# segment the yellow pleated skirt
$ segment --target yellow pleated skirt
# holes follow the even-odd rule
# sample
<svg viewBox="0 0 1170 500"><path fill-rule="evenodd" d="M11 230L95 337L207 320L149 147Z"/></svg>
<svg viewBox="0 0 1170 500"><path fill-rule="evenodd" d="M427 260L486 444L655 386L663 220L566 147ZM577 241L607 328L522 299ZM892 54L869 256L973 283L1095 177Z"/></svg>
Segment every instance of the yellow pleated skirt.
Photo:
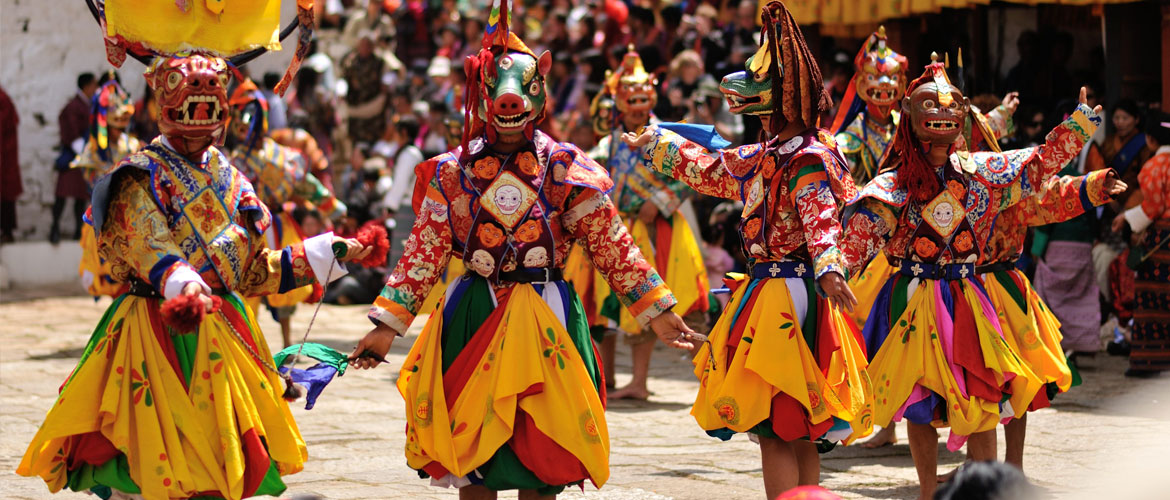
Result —
<svg viewBox="0 0 1170 500"><path fill-rule="evenodd" d="M872 432L873 399L865 355L849 318L813 293L801 292L817 301L807 309L807 315L816 315L801 324L790 288L784 279L747 280L740 278L729 304L694 359L695 373L701 384L691 412L701 428L716 436L727 432L752 432L772 437L768 429L759 429L762 423L768 423L776 436L783 438L820 438L809 433L824 434L830 425L847 423L851 431L843 441L847 443ZM776 397L782 394L790 407L793 400L804 410L780 412L784 407ZM815 328L815 332L805 332L804 327Z"/></svg>
<svg viewBox="0 0 1170 500"><path fill-rule="evenodd" d="M215 495L234 500L256 494L277 494L284 489L278 476L300 472L307 457L306 445L282 396L283 382L278 375L262 367L241 339L245 339L260 358L273 359L251 312L235 295L223 298L225 313L210 314L192 334L176 335L161 323L159 300L125 295L116 299L95 331L83 357L67 381L25 453L16 472L25 476L41 476L52 492L94 482L78 478L73 464L84 457L119 455L125 458L129 477L114 485L129 484L150 499L186 498L197 495Z"/></svg>
<svg viewBox="0 0 1170 500"><path fill-rule="evenodd" d="M875 425L888 426L893 419L916 414L937 427L951 427L952 436L964 436L993 429L1007 415L1023 415L1043 382L1016 353L1002 335L998 316L976 279L954 281L912 280L905 276L893 276L874 307L884 309L875 311L865 329L867 344L880 346L870 362L869 372L875 387ZM890 314L890 301L902 302L893 309L903 311L895 317ZM929 404L933 407L914 414L915 403ZM1009 410L1001 411L1000 404L1006 394Z"/></svg>
<svg viewBox="0 0 1170 500"><path fill-rule="evenodd" d="M609 442L604 410L600 397L570 334L533 285L517 284L505 293L497 294L499 303L462 349L451 368L443 370L444 313L432 313L401 368L397 387L406 404L407 431L405 451L408 465L438 479L447 474L462 478L483 465L507 444L516 449L515 434L522 425L530 425L528 435L539 435L541 440L553 442L569 458L580 462L589 479L600 488L609 477ZM585 479L550 480L544 477L540 479L554 485ZM523 465L537 471L539 464L529 461ZM555 472L560 464L542 464ZM525 453L516 451L523 462Z"/></svg>
<svg viewBox="0 0 1170 500"><path fill-rule="evenodd" d="M1044 383L1055 383L1062 393L1070 388L1073 378L1061 345L1062 336L1059 321L1039 296L1024 273L1014 269L1000 273L987 273L983 275L984 285L990 300L998 313L1007 343Z"/></svg>
<svg viewBox="0 0 1170 500"><path fill-rule="evenodd" d="M863 329L875 302L883 286L896 271L883 253L874 258L863 272L849 280L849 284L857 300L857 304L852 313L847 313L854 321L858 329Z"/></svg>

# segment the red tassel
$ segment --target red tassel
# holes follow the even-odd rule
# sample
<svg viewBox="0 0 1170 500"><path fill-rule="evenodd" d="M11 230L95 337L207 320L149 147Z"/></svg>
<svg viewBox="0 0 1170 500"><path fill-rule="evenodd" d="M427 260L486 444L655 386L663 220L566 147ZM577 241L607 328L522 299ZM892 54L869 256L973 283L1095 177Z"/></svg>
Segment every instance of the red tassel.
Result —
<svg viewBox="0 0 1170 500"><path fill-rule="evenodd" d="M203 304L198 295L180 295L164 302L161 308L161 312L163 323L170 328L178 332L185 333L196 331L206 315ZM222 304L222 299L217 296L212 296L213 306L212 313L218 311Z"/></svg>
<svg viewBox="0 0 1170 500"><path fill-rule="evenodd" d="M322 300L324 291L324 287L319 283L316 282L311 285L312 289L311 295L307 298L305 300L306 303L315 304Z"/></svg>
<svg viewBox="0 0 1170 500"><path fill-rule="evenodd" d="M375 221L370 221L357 232L356 239L365 247L373 247L373 249L367 256L356 263L364 267L371 268L381 267L385 265L390 245L385 227Z"/></svg>

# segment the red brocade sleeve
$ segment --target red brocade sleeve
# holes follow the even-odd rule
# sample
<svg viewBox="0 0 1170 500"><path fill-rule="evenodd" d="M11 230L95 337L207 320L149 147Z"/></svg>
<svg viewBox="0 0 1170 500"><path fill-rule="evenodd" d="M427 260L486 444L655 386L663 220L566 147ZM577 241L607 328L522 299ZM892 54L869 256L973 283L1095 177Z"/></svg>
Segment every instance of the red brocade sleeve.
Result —
<svg viewBox="0 0 1170 500"><path fill-rule="evenodd" d="M438 188L438 178L430 175L425 194L416 203L416 219L410 235L405 244L404 252L370 310L368 317L373 321L383 323L392 328L400 335L404 334L431 290L446 268L450 259L453 237L448 219L448 207Z"/></svg>
<svg viewBox="0 0 1170 500"><path fill-rule="evenodd" d="M848 220L844 228L844 236L840 244L840 248L851 275L858 275L874 257L884 248L896 230L901 208L892 206L876 198L867 197L859 200L857 210Z"/></svg>
<svg viewBox="0 0 1170 500"><path fill-rule="evenodd" d="M1037 194L1012 207L1003 217L1011 223L1022 227L1047 225L1066 221L1081 215L1095 207L1109 202L1111 198L1104 184L1111 169L1096 171L1082 176L1065 176L1053 177L1042 184Z"/></svg>
<svg viewBox="0 0 1170 500"><path fill-rule="evenodd" d="M709 151L699 144L690 141L671 131L655 127L653 140L643 148L643 158L645 166L683 182L699 193L709 196L730 199L740 199L740 182L727 171L727 162L758 161L759 154L749 156L742 153L749 148L757 154L761 149L760 145L755 144L727 150Z"/></svg>
<svg viewBox="0 0 1170 500"><path fill-rule="evenodd" d="M799 213L808 251L814 265L815 275L819 279L825 272L836 272L847 277L847 265L838 245L843 232L840 220L837 202L830 185L828 175L823 164L819 162L817 156L807 155L789 166L789 171L795 171L789 179L789 193L792 203Z"/></svg>

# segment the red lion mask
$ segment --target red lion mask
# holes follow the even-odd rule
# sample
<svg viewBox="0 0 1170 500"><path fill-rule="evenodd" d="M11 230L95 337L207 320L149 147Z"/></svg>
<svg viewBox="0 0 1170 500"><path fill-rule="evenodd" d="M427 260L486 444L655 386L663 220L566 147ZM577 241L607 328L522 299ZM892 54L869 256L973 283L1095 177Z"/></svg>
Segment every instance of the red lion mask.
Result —
<svg viewBox="0 0 1170 500"><path fill-rule="evenodd" d="M145 74L146 80L154 92L160 106L159 129L177 151L185 155L199 155L221 137L228 118L227 95L226 89L230 78L226 62L220 58L197 54L195 55L157 58Z"/></svg>

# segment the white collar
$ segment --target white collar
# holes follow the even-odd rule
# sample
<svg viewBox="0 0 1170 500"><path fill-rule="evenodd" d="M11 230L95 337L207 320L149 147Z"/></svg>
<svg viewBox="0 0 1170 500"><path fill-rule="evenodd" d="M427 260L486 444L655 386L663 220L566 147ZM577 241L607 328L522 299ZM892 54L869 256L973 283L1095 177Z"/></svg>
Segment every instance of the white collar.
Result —
<svg viewBox="0 0 1170 500"><path fill-rule="evenodd" d="M1162 145L1156 150L1155 155L1166 154L1170 154L1170 145Z"/></svg>

